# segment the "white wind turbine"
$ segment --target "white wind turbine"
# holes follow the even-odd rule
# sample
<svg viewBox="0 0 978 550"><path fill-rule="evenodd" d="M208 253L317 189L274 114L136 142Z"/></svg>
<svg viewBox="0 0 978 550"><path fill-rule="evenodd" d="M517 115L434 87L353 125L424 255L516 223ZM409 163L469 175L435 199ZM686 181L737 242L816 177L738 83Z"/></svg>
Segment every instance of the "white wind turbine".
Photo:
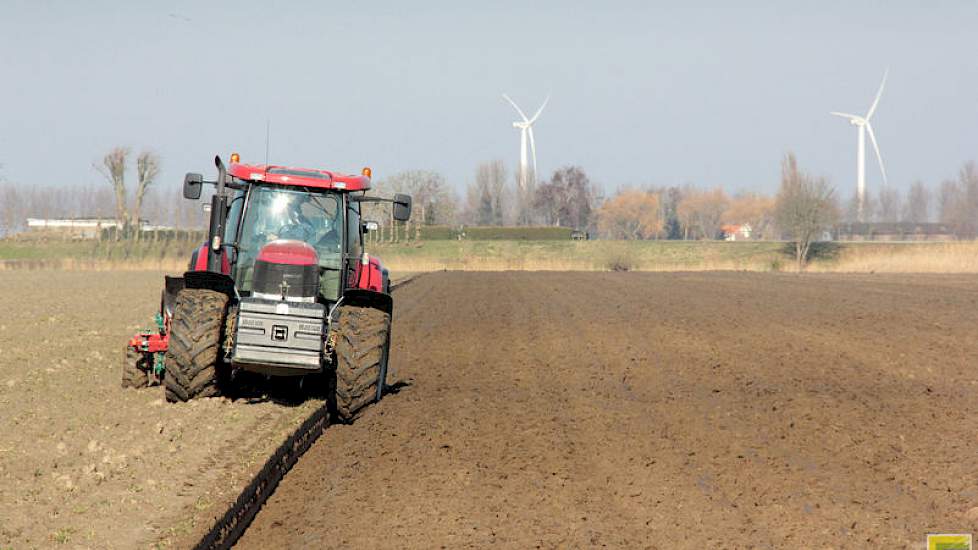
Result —
<svg viewBox="0 0 978 550"><path fill-rule="evenodd" d="M527 140L529 142L532 158L532 177L535 181L537 170L537 165L535 143L532 126L539 117L549 101L549 95L532 118L528 118L516 103L507 95L503 93L502 97L511 104L521 117L522 121L513 122L513 127L521 129L520 163L520 169L518 177L518 183L521 190L526 190L531 180L530 172L528 171L527 156Z"/></svg>
<svg viewBox="0 0 978 550"><path fill-rule="evenodd" d="M884 74L881 84L873 102L866 115L862 116L838 112L831 112L830 114L848 119L850 123L858 127L857 174L858 220L864 223L865 199L865 136L868 131L871 140L878 160L884 185L886 184L886 175L879 147L871 125L870 120L875 111L880 100L887 76L888 69Z"/></svg>

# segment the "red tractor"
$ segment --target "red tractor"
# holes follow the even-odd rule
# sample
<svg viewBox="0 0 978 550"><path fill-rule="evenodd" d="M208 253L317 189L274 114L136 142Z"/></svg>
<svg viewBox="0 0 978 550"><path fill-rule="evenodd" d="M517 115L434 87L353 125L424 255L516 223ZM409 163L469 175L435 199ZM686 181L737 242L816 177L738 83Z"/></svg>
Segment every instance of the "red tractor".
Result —
<svg viewBox="0 0 978 550"><path fill-rule="evenodd" d="M141 387L162 382L169 403L219 395L240 370L276 377L299 377L315 375L327 381L327 396L339 421L351 421L365 405L380 399L385 389L390 341L392 303L388 271L364 250L364 234L377 226L361 219L361 205L366 202L391 202L394 220L408 221L411 210L411 196L398 194L392 200L365 195L370 188L369 168L356 177L323 170L241 164L234 153L228 167L216 156L217 179L211 183L195 172L185 175L183 194L186 199L199 200L203 183L214 185L207 242L192 253L188 271L181 277L166 277L156 328L134 336L127 345L122 377L123 387Z"/></svg>

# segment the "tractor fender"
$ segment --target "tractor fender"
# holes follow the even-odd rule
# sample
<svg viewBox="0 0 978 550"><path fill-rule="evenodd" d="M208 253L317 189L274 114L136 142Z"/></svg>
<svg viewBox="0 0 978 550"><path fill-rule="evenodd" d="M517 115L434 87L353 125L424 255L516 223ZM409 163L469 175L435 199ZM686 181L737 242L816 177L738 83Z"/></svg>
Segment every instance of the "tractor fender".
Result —
<svg viewBox="0 0 978 550"><path fill-rule="evenodd" d="M389 314L392 312L393 304L393 300L390 294L362 289L352 288L345 291L342 298L342 304L347 305L373 307Z"/></svg>
<svg viewBox="0 0 978 550"><path fill-rule="evenodd" d="M164 288L162 292L160 313L165 318L172 317L176 302L176 296L185 286L185 282L183 277L164 276Z"/></svg>
<svg viewBox="0 0 978 550"><path fill-rule="evenodd" d="M215 273L207 271L207 260L208 254L207 245L205 242L192 253L188 270L183 277L183 287L194 289L208 289L226 294L233 299L236 295L234 282L230 275L230 264L229 257L230 247L225 246L221 255L221 273Z"/></svg>
<svg viewBox="0 0 978 550"><path fill-rule="evenodd" d="M211 290L225 294L234 299L236 295L234 280L228 274L203 271L188 271L183 275L184 288L191 289L206 289Z"/></svg>

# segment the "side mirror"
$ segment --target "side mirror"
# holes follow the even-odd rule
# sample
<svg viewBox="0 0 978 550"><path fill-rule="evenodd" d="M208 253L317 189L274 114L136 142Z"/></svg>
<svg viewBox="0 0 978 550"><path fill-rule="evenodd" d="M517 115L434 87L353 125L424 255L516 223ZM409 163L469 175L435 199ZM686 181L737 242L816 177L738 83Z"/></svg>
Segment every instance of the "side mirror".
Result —
<svg viewBox="0 0 978 550"><path fill-rule="evenodd" d="M374 232L378 230L379 224L375 221L364 221L362 225L363 231L365 233Z"/></svg>
<svg viewBox="0 0 978 550"><path fill-rule="evenodd" d="M410 195L404 194L395 194L393 204L393 211L392 213L395 220L400 221L407 221L410 219L412 207L412 199Z"/></svg>
<svg viewBox="0 0 978 550"><path fill-rule="evenodd" d="M184 198L192 200L196 200L200 198L202 189L203 178L201 174L197 173L187 173L184 180L183 191Z"/></svg>

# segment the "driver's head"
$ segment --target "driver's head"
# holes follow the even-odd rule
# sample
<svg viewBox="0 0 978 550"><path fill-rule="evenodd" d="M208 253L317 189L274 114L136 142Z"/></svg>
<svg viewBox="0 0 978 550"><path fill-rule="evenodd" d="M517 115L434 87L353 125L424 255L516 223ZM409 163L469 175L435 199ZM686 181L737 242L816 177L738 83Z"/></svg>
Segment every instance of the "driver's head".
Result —
<svg viewBox="0 0 978 550"><path fill-rule="evenodd" d="M303 194L299 194L291 203L288 210L288 221L294 224L303 224L308 225L311 223L309 219L302 210L309 208L310 199L309 195Z"/></svg>

